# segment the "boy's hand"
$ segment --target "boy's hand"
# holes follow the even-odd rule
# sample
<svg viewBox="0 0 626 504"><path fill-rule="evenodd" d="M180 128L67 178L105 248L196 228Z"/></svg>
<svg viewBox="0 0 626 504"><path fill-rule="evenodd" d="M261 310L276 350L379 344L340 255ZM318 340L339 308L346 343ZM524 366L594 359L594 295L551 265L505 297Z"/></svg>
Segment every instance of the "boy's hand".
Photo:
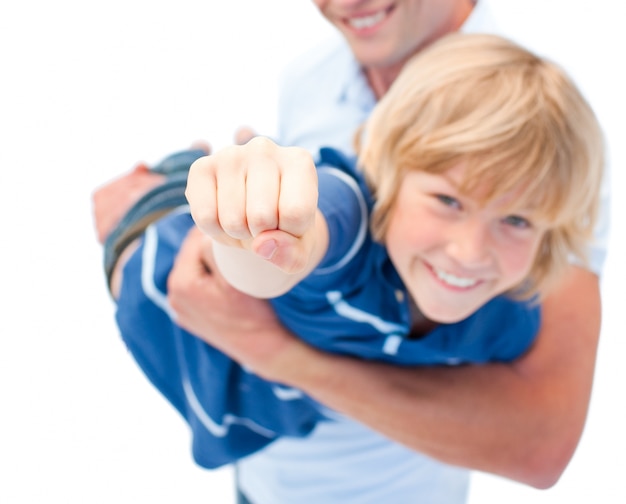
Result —
<svg viewBox="0 0 626 504"><path fill-rule="evenodd" d="M310 237L314 231L315 216L317 211L317 176L314 161L305 149L279 147L267 138L256 137L245 145L229 147L213 155L199 159L191 167L188 180L186 194L194 220L201 230L219 243L252 251L287 272L296 272L305 268L315 243Z"/></svg>

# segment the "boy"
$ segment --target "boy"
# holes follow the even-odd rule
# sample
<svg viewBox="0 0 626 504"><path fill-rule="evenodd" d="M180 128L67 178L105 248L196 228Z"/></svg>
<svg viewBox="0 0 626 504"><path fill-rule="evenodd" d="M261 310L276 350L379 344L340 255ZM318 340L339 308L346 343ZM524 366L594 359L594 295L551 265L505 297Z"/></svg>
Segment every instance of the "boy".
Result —
<svg viewBox="0 0 626 504"><path fill-rule="evenodd" d="M354 168L352 161L331 150L322 151L319 172L303 151L279 148L263 139L197 161L190 172L188 195L197 224L215 238L214 250L221 272L236 286L257 296L276 297L272 302L283 323L313 345L360 357L406 364L432 364L510 360L524 352L532 342L538 323L538 309L497 295L507 294L526 299L545 293L550 279L571 254L579 255L594 223L602 169L601 136L595 118L577 90L556 67L495 36L451 36L423 53L410 64L368 121L359 160L368 183ZM132 282L121 282L117 319L128 346L153 382L188 419L194 433L194 455L200 464L211 468L254 451L280 434L303 435L329 414L297 391L262 381L215 350L188 336L160 338L169 321L164 291L173 254L192 222L183 208L146 230L145 241L124 267L124 276L140 274L150 303L128 304L137 298ZM418 339L405 338L413 319L408 293L413 297L425 328ZM181 390L168 377L173 373L183 375ZM159 359L159 352L184 357L167 362ZM192 384L185 376L200 376L200 382ZM316 174L319 178L319 212L317 208ZM366 232L371 211L372 235Z"/></svg>

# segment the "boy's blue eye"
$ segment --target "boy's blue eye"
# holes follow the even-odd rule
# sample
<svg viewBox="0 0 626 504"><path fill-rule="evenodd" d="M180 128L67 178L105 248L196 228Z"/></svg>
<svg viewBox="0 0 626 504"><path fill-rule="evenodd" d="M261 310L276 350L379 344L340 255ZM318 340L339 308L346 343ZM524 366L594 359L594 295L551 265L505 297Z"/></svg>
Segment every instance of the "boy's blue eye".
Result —
<svg viewBox="0 0 626 504"><path fill-rule="evenodd" d="M523 217L515 215L510 215L503 219L505 223L509 225L519 229L523 229L530 228L531 224L529 220Z"/></svg>
<svg viewBox="0 0 626 504"><path fill-rule="evenodd" d="M438 194L434 196L442 203L447 206L456 208L460 208L460 202L456 199L450 196L443 194Z"/></svg>

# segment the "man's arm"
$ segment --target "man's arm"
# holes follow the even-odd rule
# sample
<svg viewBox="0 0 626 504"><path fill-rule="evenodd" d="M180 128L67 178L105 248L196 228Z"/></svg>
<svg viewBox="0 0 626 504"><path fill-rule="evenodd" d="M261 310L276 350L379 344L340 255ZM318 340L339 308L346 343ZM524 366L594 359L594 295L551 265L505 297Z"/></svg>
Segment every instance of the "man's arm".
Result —
<svg viewBox="0 0 626 504"><path fill-rule="evenodd" d="M143 163L139 163L130 171L113 180L102 185L95 190L92 195L92 204L94 224L99 244L104 244L107 238L129 209L144 195L152 189L162 184L166 176L151 172L148 166Z"/></svg>
<svg viewBox="0 0 626 504"><path fill-rule="evenodd" d="M387 365L367 363L293 346L271 369L262 365L256 370L268 378L283 381L292 386L300 388L323 403L348 415L403 444L445 462L504 476L540 488L546 488L555 484L569 462L580 439L586 418L591 391L600 323L598 281L592 273L573 268L561 286L545 303L543 325L536 344L525 356L510 364L493 364L452 368L420 368L404 369Z"/></svg>
<svg viewBox="0 0 626 504"><path fill-rule="evenodd" d="M599 282L594 274L573 266L559 287L544 303L542 330L534 347L515 363L451 368L403 368L324 353L304 344L282 328L265 303L250 298L230 288L218 274L208 272L212 263L211 251L196 237L190 236L183 246L171 275L169 284L170 302L178 314L180 324L264 377L300 388L321 402L416 450L448 463L496 474L540 488L547 488L556 482L572 457L581 435L588 409L600 326L600 305Z"/></svg>

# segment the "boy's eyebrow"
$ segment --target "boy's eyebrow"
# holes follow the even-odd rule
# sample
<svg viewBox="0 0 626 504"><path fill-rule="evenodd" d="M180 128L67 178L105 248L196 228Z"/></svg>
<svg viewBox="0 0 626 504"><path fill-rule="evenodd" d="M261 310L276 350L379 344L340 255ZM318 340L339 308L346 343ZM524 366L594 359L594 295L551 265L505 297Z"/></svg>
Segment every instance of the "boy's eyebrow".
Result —
<svg viewBox="0 0 626 504"><path fill-rule="evenodd" d="M443 171L445 172L438 173L436 172L432 173L428 172L424 172L431 177L436 177L437 179L442 180L448 184L448 185L456 190L460 189L459 188L459 184L448 175L448 171Z"/></svg>

